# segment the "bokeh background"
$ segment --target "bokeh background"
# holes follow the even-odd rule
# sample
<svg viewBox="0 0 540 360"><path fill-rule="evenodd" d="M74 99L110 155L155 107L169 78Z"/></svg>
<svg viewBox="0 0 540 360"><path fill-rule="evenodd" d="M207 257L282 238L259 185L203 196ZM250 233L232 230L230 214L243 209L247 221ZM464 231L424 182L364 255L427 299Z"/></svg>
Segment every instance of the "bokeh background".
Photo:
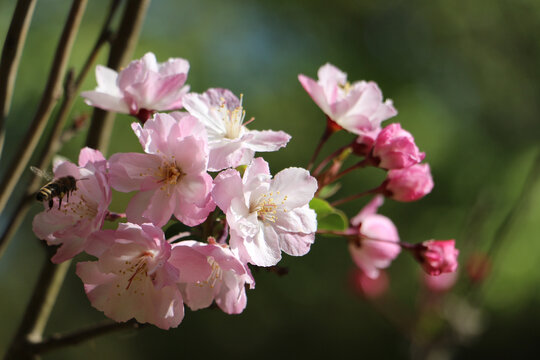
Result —
<svg viewBox="0 0 540 360"><path fill-rule="evenodd" d="M452 292L444 295L428 295L418 266L409 254L402 254L389 270L390 290L383 300L367 301L352 289L349 279L353 265L343 238L318 238L309 255L299 258L285 257L280 265L288 267L289 274L281 277L266 271L254 271L258 288L248 292L248 306L242 315L230 316L216 310L188 311L180 327L166 332L153 327L113 334L45 355L43 359L204 358L245 358L274 359L363 357L368 358L516 358L537 352L537 338L540 327L540 189L535 182L524 186L539 149L540 116L540 2L533 0L405 0L399 1L303 0L242 1L238 0L152 1L134 58L152 50L161 62L170 57L184 57L192 63L188 81L193 91L202 92L210 87L225 87L243 95L247 116L257 118L251 128L283 130L294 136L285 150L265 155L274 173L288 166L306 166L324 127L324 117L296 79L299 72L316 78L317 69L328 61L348 73L350 80L376 80L386 97L392 99L400 114L386 123L397 121L414 135L421 150L425 151L436 183L433 192L421 201L406 204L388 201L379 211L392 218L405 242L454 238L461 250L459 280ZM0 170L3 177L37 107L70 2L58 0L38 1L20 66ZM6 349L24 310L44 258L42 247L31 231L31 217L42 208L37 202L0 263L0 355ZM89 306L79 279L71 268L45 333L63 332L101 321L105 316ZM108 7L108 0L90 1L69 63L79 69L94 42ZM140 151L137 140L129 129L130 118L118 115L109 152ZM471 256L478 252L489 255L492 271L480 285L470 283L465 266ZM344 179L342 194L369 188L381 180L382 172L366 171ZM16 1L0 0L0 42L4 39ZM61 154L75 161L85 138L84 130L62 149ZM352 138L348 134L338 134L325 149L326 153ZM73 110L73 117L92 111L79 98ZM351 217L364 203L361 199L342 208ZM31 176L28 171L10 201L15 202ZM112 208L120 212L128 197L117 196ZM93 73L82 88L86 90L95 88ZM0 227L4 229L9 208L0 218ZM107 51L102 52L98 62L106 63Z"/></svg>

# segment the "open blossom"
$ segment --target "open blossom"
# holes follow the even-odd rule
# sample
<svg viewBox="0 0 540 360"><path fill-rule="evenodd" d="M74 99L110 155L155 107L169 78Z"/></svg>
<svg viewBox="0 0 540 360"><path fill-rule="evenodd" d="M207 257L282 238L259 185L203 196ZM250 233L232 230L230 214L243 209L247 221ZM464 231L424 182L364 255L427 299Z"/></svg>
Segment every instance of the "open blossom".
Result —
<svg viewBox="0 0 540 360"><path fill-rule="evenodd" d="M237 98L230 90L213 88L202 94L190 93L184 99L184 105L190 114L198 118L206 127L210 151L208 167L210 171L217 171L228 168L249 164L254 156L255 152L269 152L276 151L285 146L291 138L286 132L269 130L263 131L249 130L244 122L245 112L242 105L242 100Z"/></svg>
<svg viewBox="0 0 540 360"><path fill-rule="evenodd" d="M442 273L456 272L458 265L457 258L460 252L455 247L455 240L427 240L429 241L424 241L415 253L416 257L420 262L424 270L430 275L439 275Z"/></svg>
<svg viewBox="0 0 540 360"><path fill-rule="evenodd" d="M120 223L117 230L105 230L97 232L92 235L92 244L87 251L98 258L98 261L77 263L77 274L83 282L86 293L92 305L110 318L118 322L124 322L132 318L141 323L151 323L163 329L178 326L184 315L182 296L176 284L180 272L170 262L171 246L165 239L162 230L149 223L140 225L128 223Z"/></svg>
<svg viewBox="0 0 540 360"><path fill-rule="evenodd" d="M139 191L131 200L126 211L128 221L138 223L151 222L158 226L163 226L168 222L172 214L179 220L189 226L195 226L203 222L215 207L211 197L212 178L207 172L208 153L205 130L198 120L185 113L174 112L170 114L159 113L145 123L144 127L137 123L133 123L132 127L146 153L124 153L114 154L110 159L111 184L116 190L124 192Z"/></svg>
<svg viewBox="0 0 540 360"><path fill-rule="evenodd" d="M97 88L93 91L86 91L81 94L89 105L103 109L138 116L145 120L149 112L173 110L182 108L182 98L189 90L189 86L184 86L189 68L189 62L180 58L170 58L167 62L158 63L154 54L150 52L144 55L140 60L135 60L119 73L109 68L97 65L96 72Z"/></svg>
<svg viewBox="0 0 540 360"><path fill-rule="evenodd" d="M245 289L248 283L252 289L254 285L254 280L247 266L240 261L227 246L214 243L207 244L195 241L183 241L173 246L170 262L180 270L179 286L183 294L184 301L193 311L210 306L213 301L227 314L237 314L242 312L246 306L247 300Z"/></svg>
<svg viewBox="0 0 540 360"><path fill-rule="evenodd" d="M315 212L309 208L308 203L312 199L317 188L317 180L311 176L307 170L299 168L288 168L281 171L272 179L267 162L260 158L256 158L246 170L242 179L239 172L233 169L222 172L216 178L214 182L213 198L216 203L226 215L227 222L230 228L230 245L233 251L237 251L242 261L247 262L260 266L273 266L281 259L281 250L290 255L299 256L306 254L314 240L317 225Z"/></svg>
<svg viewBox="0 0 540 360"><path fill-rule="evenodd" d="M406 168L419 163L425 158L425 153L420 152L414 141L413 136L407 131L402 129L400 123L395 123L387 126L379 133L376 139L373 150L373 157L380 159L379 167L386 169L397 169Z"/></svg>
<svg viewBox="0 0 540 360"><path fill-rule="evenodd" d="M407 202L414 201L419 199L430 193L434 185L429 166L428 164L415 164L415 165L402 169L393 169L388 172L385 188L391 198L398 201Z"/></svg>
<svg viewBox="0 0 540 360"><path fill-rule="evenodd" d="M318 82L302 74L298 77L301 84L314 101L329 118L348 131L358 135L371 134L380 130L381 122L397 114L391 100L383 101L382 93L375 82L358 81L351 84L347 81L347 75L331 64L327 63L318 70Z"/></svg>
<svg viewBox="0 0 540 360"><path fill-rule="evenodd" d="M111 201L111 192L106 171L106 162L103 156L99 151L84 147L79 154L79 166L66 161L59 164L54 169L55 180L71 175L76 181L76 190L63 196L61 207L59 209L59 199L55 198L52 208L45 204L46 210L35 216L32 226L34 232L38 238L46 240L49 245L61 245L51 260L56 264L72 258L79 253L85 250L88 242L88 236L93 232L101 229Z"/></svg>
<svg viewBox="0 0 540 360"><path fill-rule="evenodd" d="M352 257L357 266L363 270L367 276L374 279L379 276L379 269L387 268L391 263L399 254L401 250L399 243L399 236L396 227L390 219L382 215L376 214L377 210L382 204L384 200L382 196L378 195L360 211L358 215L351 219L351 226L347 232L351 235L356 235L357 238L349 243L349 249Z"/></svg>

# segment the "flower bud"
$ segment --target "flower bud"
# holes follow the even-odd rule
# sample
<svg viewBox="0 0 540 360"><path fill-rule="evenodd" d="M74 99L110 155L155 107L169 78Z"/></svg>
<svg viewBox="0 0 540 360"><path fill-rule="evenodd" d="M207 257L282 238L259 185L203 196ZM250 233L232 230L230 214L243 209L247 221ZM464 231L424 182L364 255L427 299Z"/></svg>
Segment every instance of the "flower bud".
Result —
<svg viewBox="0 0 540 360"><path fill-rule="evenodd" d="M378 276L374 279L366 275L366 273L357 267L356 269L353 269L350 275L350 279L352 288L357 294L368 299L376 299L380 297L385 294L388 290L389 286L389 278L387 274L384 270L380 270Z"/></svg>
<svg viewBox="0 0 540 360"><path fill-rule="evenodd" d="M380 160L379 167L386 169L399 169L406 168L419 163L425 158L425 153L420 152L414 141L413 136L407 131L402 129L400 123L394 123L384 128L378 135L375 141L372 155Z"/></svg>
<svg viewBox="0 0 540 360"><path fill-rule="evenodd" d="M387 177L385 189L389 194L387 195L397 201L408 202L415 201L430 193L434 185L428 164L417 164L410 167L402 169L394 169L389 171Z"/></svg>
<svg viewBox="0 0 540 360"><path fill-rule="evenodd" d="M418 248L415 255L422 265L422 266L426 273L436 276L442 273L447 273L456 272L458 265L457 258L460 252L455 247L455 240L430 240L422 243Z"/></svg>

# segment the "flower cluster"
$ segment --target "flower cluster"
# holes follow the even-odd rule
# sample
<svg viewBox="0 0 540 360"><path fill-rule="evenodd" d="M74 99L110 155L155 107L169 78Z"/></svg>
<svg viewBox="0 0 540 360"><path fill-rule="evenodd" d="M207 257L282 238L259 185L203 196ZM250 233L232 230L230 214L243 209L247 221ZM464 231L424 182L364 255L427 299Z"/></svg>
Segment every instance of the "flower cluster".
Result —
<svg viewBox="0 0 540 360"><path fill-rule="evenodd" d="M351 143L333 153L316 167L314 172L319 184L318 194L322 196L326 189L331 189L333 183L353 170L367 166L374 166L386 171L386 178L379 187L330 203L335 206L354 199L373 194L374 198L351 220L347 228L327 231L332 234L346 236L349 240L349 250L354 261L361 271L362 276L373 279L378 279L381 269L387 268L403 249L411 251L427 273L433 275L456 271L458 251L454 247L454 240L442 241L430 240L418 245L413 245L400 241L397 228L389 218L377 213L377 209L383 204L385 196L397 201L404 202L416 201L429 194L434 186L429 165L420 163L425 159L425 154L419 150L411 133L403 129L399 123L393 123L383 128L382 122L398 114L391 100L384 101L381 91L375 82L358 81L350 84L345 73L330 64L326 64L319 69L317 81L304 75L299 75L300 83L327 117L327 127L320 144L319 149L323 145L331 134L344 129L356 137ZM341 170L344 161L351 153L364 158L355 165L345 170ZM311 165L313 165L317 155L315 152Z"/></svg>
<svg viewBox="0 0 540 360"><path fill-rule="evenodd" d="M165 329L178 326L184 315L184 303L194 311L214 304L227 314L239 314L247 304L246 288L253 288L255 283L249 266L269 267L278 264L283 254L302 256L309 252L317 231L324 233L325 227L317 223L321 203L334 212L336 204L352 199L346 198L330 204L324 200L323 192L335 181L351 170L340 171L345 151L364 157L355 167L376 166L387 171L387 178L381 186L365 193L377 195L350 222L350 226L334 233L347 237L353 260L368 278L377 278L381 269L388 267L404 246L392 221L377 212L385 196L400 201L415 201L431 191L433 185L428 164L420 164L426 155L419 151L411 134L395 123L381 129L381 122L397 114L390 100L383 102L382 93L375 82L347 83L345 74L328 63L319 70L319 82L300 74L300 82L327 116L327 135L344 128L356 136L353 142L321 163L315 170L291 167L271 175L268 163L255 153L276 151L286 146L291 137L283 131L249 129L242 98L226 89L211 88L202 93L190 93L186 81L190 63L183 59L172 59L159 64L154 54L148 53L118 73L101 65L96 68L97 89L81 93L88 104L106 110L129 114L138 119L130 127L142 146L142 152L114 154L107 159L98 151L87 148L81 150L78 165L65 161L54 165L55 189L44 204L46 209L33 219L34 233L50 245L60 245L52 261L59 264L84 251L96 260L77 263L77 271L91 304L110 318L120 322L133 319ZM457 250L450 249L455 243L430 241L422 244L415 255L430 274L456 271ZM113 190L133 193L127 206L121 214L110 211ZM75 179L76 186L61 190L65 178ZM104 228L104 222L122 219L115 229ZM174 231L176 223L188 231Z"/></svg>

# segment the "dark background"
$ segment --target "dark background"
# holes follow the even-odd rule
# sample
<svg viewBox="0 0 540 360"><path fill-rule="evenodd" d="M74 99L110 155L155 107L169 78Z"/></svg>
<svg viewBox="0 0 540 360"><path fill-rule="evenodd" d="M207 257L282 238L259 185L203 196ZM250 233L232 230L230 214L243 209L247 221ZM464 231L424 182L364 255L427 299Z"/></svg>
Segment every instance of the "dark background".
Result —
<svg viewBox="0 0 540 360"><path fill-rule="evenodd" d="M522 187L539 148L540 2L534 0L346 1L281 1L154 1L150 6L134 59L151 50L161 62L170 57L184 57L192 63L187 82L196 93L211 87L225 87L243 95L247 118L256 117L250 128L283 130L294 136L286 149L265 156L274 174L287 166L305 166L324 128L324 117L296 79L299 72L315 78L318 67L329 61L349 74L349 80L375 80L400 114L385 123L398 122L413 134L431 167L436 186L431 194L417 203L387 202L379 211L394 220L404 241L455 238L460 251L460 280L451 294L436 297L426 295L418 266L408 254L402 254L389 270L390 294L374 304L353 293L348 278L353 267L344 239L319 238L308 255L301 258L285 257L280 265L290 268L287 277L263 271L254 272L258 288L248 292L248 306L242 315L230 316L216 310L188 311L180 327L166 332L153 327L110 335L46 355L44 359L204 358L208 357L276 359L353 357L457 359L521 357L536 351L540 319L540 237L540 195L538 186ZM68 1L38 0L18 75L0 170L2 177L36 109L69 6ZM29 215L0 263L0 351L6 348L17 326L44 258L41 246L32 234ZM91 307L72 268L61 291L46 333L71 330L102 320L104 315ZM90 1L70 60L78 70L90 50L108 8L108 1ZM464 266L473 252L489 252L493 270L482 287L469 286ZM118 116L109 153L141 150L125 116ZM345 179L342 194L370 189L382 179L382 172L365 170ZM15 1L0 1L0 39L5 39ZM84 131L65 146L60 153L75 162L85 138ZM511 213L514 219L495 247L490 245L506 216ZM351 139L351 135L338 134L325 149L325 153ZM113 210L121 211L129 197L115 194ZM349 216L355 215L364 202L356 201L343 208ZM73 117L91 111L79 98L73 112ZM514 203L523 190L528 200L515 210ZM96 80L91 74L82 89L94 89ZM104 65L107 54L104 50L98 62ZM23 186L30 176L29 171L21 180ZM37 203L30 215L41 210ZM0 227L7 221L2 213ZM22 185L14 194L22 194Z"/></svg>

